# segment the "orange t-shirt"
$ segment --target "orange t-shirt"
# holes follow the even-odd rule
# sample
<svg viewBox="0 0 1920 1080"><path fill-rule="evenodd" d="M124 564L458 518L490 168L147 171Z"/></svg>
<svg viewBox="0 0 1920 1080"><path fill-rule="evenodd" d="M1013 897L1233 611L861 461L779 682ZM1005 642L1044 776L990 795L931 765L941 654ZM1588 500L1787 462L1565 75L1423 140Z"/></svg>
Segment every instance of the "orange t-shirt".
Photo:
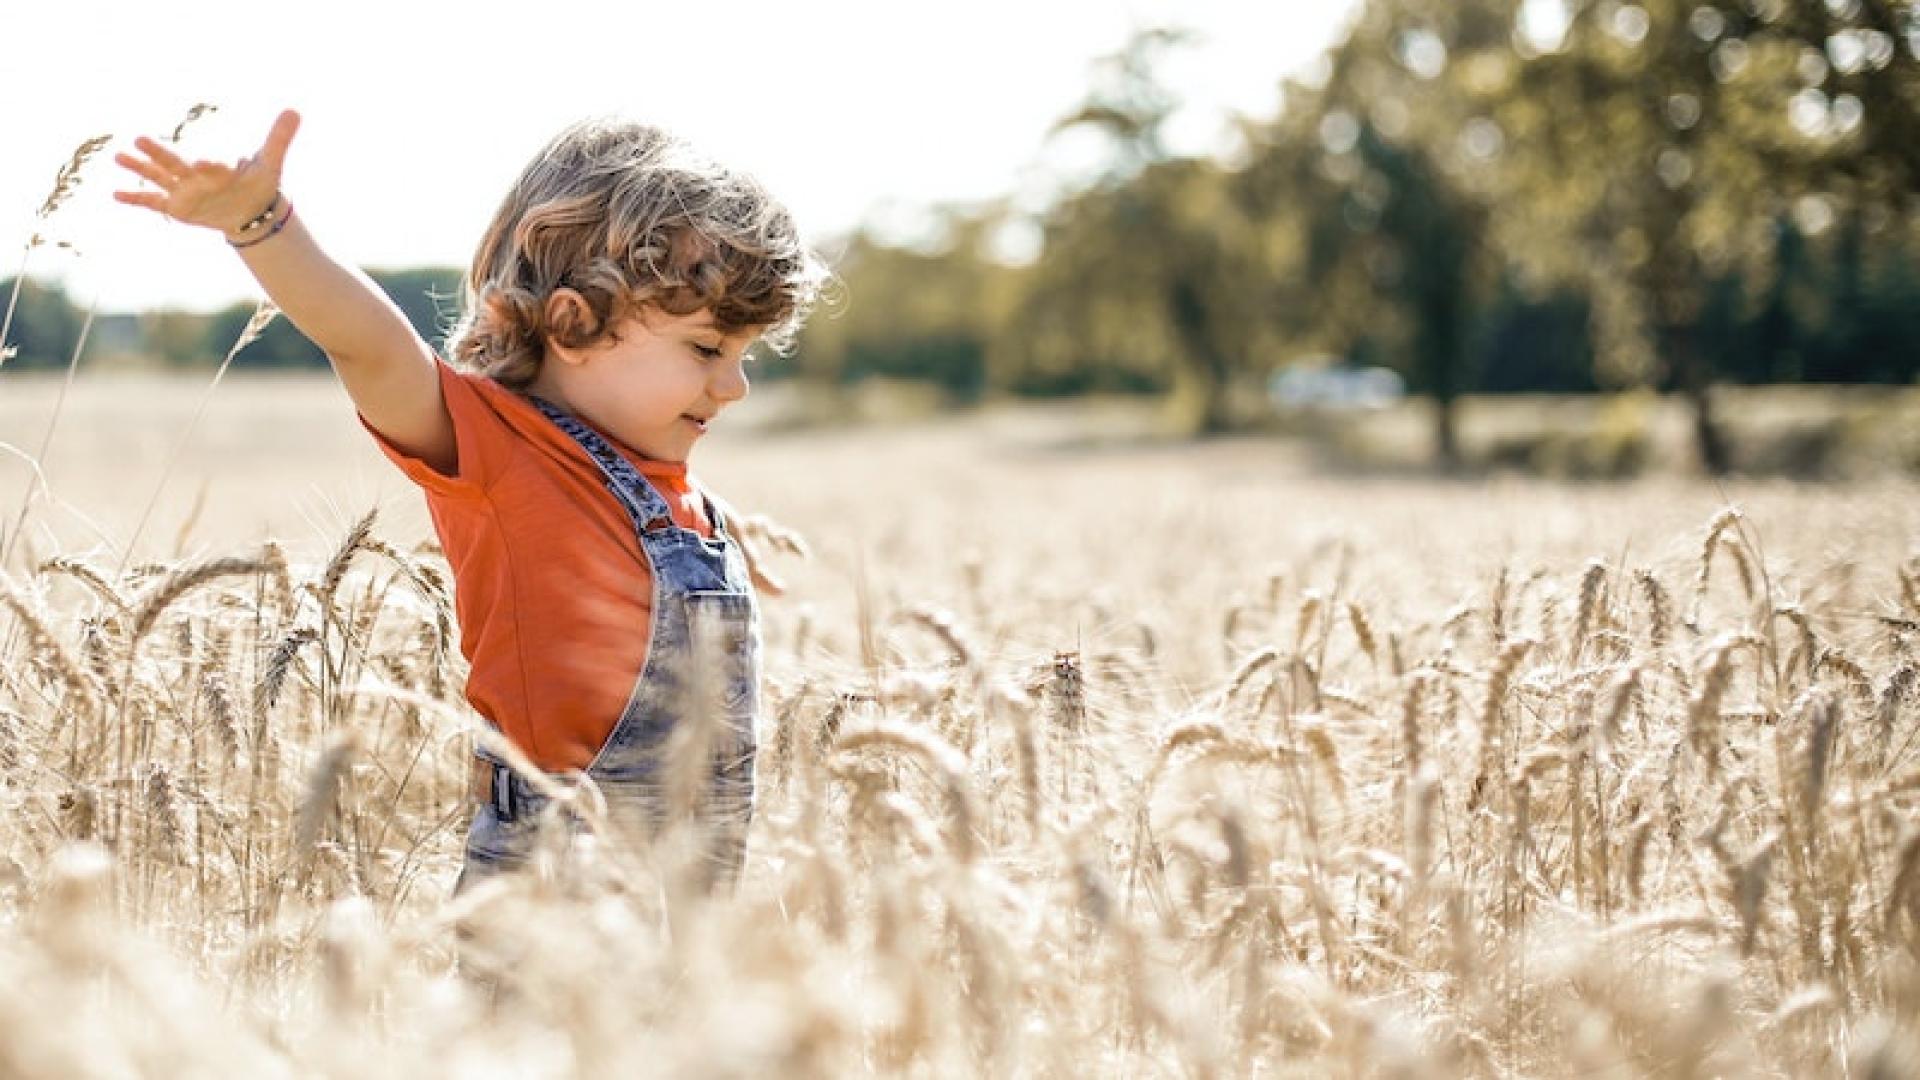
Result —
<svg viewBox="0 0 1920 1080"><path fill-rule="evenodd" d="M526 399L486 377L456 370L441 362L439 379L457 437L457 475L444 475L373 433L386 455L425 490L431 516L455 579L455 602L463 653L471 664L466 697L540 767L553 771L586 768L617 722L644 664L651 629L652 579L633 524L589 455ZM608 438L666 500L677 524L710 536L704 508L685 464L648 460Z"/></svg>

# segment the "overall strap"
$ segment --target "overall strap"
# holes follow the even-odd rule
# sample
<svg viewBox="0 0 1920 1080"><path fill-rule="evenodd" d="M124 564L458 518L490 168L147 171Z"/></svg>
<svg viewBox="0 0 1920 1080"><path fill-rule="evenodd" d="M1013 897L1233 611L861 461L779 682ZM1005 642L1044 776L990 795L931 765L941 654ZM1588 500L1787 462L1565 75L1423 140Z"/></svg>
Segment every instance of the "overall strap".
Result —
<svg viewBox="0 0 1920 1080"><path fill-rule="evenodd" d="M528 395L530 401L559 428L587 452L603 473L607 486L623 506L640 534L672 524L670 509L654 488L631 464L602 437L581 421L543 399Z"/></svg>

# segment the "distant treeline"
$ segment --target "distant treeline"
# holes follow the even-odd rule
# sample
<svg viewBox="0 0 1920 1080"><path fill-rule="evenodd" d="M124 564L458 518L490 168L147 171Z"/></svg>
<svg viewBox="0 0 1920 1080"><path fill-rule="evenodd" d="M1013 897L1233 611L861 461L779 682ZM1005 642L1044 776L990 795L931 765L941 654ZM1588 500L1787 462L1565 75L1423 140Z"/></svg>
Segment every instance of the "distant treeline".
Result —
<svg viewBox="0 0 1920 1080"><path fill-rule="evenodd" d="M984 254L979 224L957 216L953 224L963 240L934 254L890 246L864 233L853 237L839 263L843 301L815 317L794 359L757 369L764 378L798 375L847 385L875 375L936 383L963 401L996 390L1024 396L1061 396L1092 392L1165 393L1173 383L1173 370L1099 362L1091 353L1074 364L992 366L989 360L1020 353L1005 306L1029 270L1001 265ZM1776 224L1774 261L1757 282L1736 272L1712 284L1712 303L1701 321L1702 345L1722 379L1743 384L1796 383L1910 384L1920 379L1920 254L1910 242L1873 250L1860 241L1813 244L1790 220ZM1465 393L1590 392L1603 389L1594 361L1592 300L1573 286L1537 296L1509 277L1472 314L1458 387ZM237 340L253 309L237 303L212 313L161 310L96 319L90 351L107 350L170 369L213 366ZM71 356L87 314L61 287L29 278L22 286L8 342L16 349L8 370L62 368ZM439 348L457 312L460 272L452 267L369 271L423 336ZM266 369L324 368L325 357L282 318L246 349L244 367ZM1383 341L1362 334L1341 355L1348 363L1397 365ZM1265 358L1268 368L1299 357L1275 354ZM0 299L12 293L14 281L0 279ZM1432 390L1414 371L1413 392Z"/></svg>
<svg viewBox="0 0 1920 1080"><path fill-rule="evenodd" d="M1178 367L1065 346L1057 363L1036 355L1029 324L1053 321L1046 311L1025 310L1025 324L1012 319L1032 270L1001 265L976 250L913 251L862 234L855 236L838 268L845 284L845 313L825 319L804 336L795 364L806 375L847 384L876 375L935 381L964 399L992 389L1034 397L1108 391L1164 393L1178 380ZM1920 379L1920 246L1903 236L1871 249L1857 237L1811 241L1789 219L1775 223L1772 259L1764 270L1732 272L1706 283L1707 302L1697 324L1698 346L1720 379L1738 384L1807 383L1910 384ZM1457 393L1591 392L1620 386L1595 363L1594 302L1576 283L1533 288L1509 270L1465 313L1459 369L1451 374ZM1407 367L1387 334L1356 332L1330 356L1306 354L1329 344L1305 335L1291 350L1284 341L1243 363L1256 376L1293 361L1335 359L1349 364ZM1352 320L1363 325L1372 312L1383 328L1401 315L1390 302L1363 296L1350 299ZM1416 368L1406 371L1415 393L1434 392L1432 374ZM1663 371L1648 381L1655 389L1675 390L1673 373ZM982 241L973 223L958 222L971 245ZM1007 307L997 310L980 298L997 290Z"/></svg>
<svg viewBox="0 0 1920 1080"><path fill-rule="evenodd" d="M161 309L137 314L114 314L96 318L89 335L87 356L105 354L162 368L187 369L216 365L234 345L255 309L243 302L209 313ZM88 315L61 287L29 278L22 284L8 341L19 351L7 365L9 369L62 368L69 362ZM369 270L370 275L395 301L412 325L438 348L458 309L460 271L452 269ZM244 367L278 369L325 368L327 359L283 317L272 322L260 338L246 346ZM13 280L0 281L0 305L14 289Z"/></svg>

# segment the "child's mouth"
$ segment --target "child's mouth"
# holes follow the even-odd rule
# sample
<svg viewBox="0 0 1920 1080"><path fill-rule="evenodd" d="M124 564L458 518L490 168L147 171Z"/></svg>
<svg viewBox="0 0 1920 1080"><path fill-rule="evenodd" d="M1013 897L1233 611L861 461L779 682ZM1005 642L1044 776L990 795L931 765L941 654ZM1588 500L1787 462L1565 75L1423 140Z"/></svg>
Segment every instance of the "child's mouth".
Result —
<svg viewBox="0 0 1920 1080"><path fill-rule="evenodd" d="M693 425L697 432L704 433L708 429L709 421L701 418L683 414L682 419Z"/></svg>

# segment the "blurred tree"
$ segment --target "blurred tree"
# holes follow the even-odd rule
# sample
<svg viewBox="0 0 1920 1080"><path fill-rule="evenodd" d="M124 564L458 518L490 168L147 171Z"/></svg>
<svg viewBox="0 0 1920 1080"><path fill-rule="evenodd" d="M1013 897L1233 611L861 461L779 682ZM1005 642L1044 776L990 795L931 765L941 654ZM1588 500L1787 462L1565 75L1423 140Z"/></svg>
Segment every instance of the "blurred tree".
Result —
<svg viewBox="0 0 1920 1080"><path fill-rule="evenodd" d="M808 322L796 351L794 367L799 374L817 381L848 384L873 375L936 382L959 400L975 400L987 386L987 351L1005 316L1016 271L992 258L990 236L1003 220L997 207L969 211L953 208L943 211L939 241L924 249L887 243L864 230L854 234L835 267L848 300Z"/></svg>
<svg viewBox="0 0 1920 1080"><path fill-rule="evenodd" d="M1025 287L994 354L996 376L1015 387L1090 389L1152 388L1170 390L1169 405L1178 424L1186 430L1217 433L1236 422L1234 392L1248 375L1258 376L1258 359L1265 347L1267 278L1250 245L1255 236L1220 167L1205 161L1174 160L1154 163L1127 181L1097 186L1061 202L1046 219L1043 255L1024 277Z"/></svg>
<svg viewBox="0 0 1920 1080"><path fill-rule="evenodd" d="M326 367L327 361L321 350L306 338L283 316L272 321L236 360L237 365L250 369L293 369ZM218 362L236 343L256 308L251 302L227 306L207 316L200 353L207 361Z"/></svg>
<svg viewBox="0 0 1920 1080"><path fill-rule="evenodd" d="M368 270L368 276L386 292L416 331L437 350L443 350L446 337L458 314L461 301L462 272L456 269L443 267Z"/></svg>
<svg viewBox="0 0 1920 1080"><path fill-rule="evenodd" d="M252 303L239 303L208 314L163 308L145 312L138 317L139 348L168 368L188 368L215 364L228 352L255 309ZM85 319L85 312L72 303L61 286L27 278L22 286L8 338L19 354L8 366L57 367L68 363ZM371 271L368 275L390 295L418 332L438 348L443 342L451 308L458 295L460 272L444 268L416 268L392 271ZM276 320L247 351L245 363L255 367L322 367L326 358L284 319ZM0 298L12 294L13 281L0 282Z"/></svg>
<svg viewBox="0 0 1920 1080"><path fill-rule="evenodd" d="M1243 376L1255 373L1266 320L1263 268L1243 206L1236 201L1225 170L1212 162L1171 158L1162 131L1177 102L1158 79L1159 66L1167 51L1189 40L1182 30L1152 29L1135 34L1119 52L1098 63L1086 102L1055 125L1055 134L1084 129L1105 135L1111 157L1094 183L1056 203L1045 219L1043 252L1024 278L1026 286L993 353L996 375L1014 385L1085 384L1165 386L1172 391L1169 403L1182 427L1199 432L1223 431L1235 422L1233 391Z"/></svg>
<svg viewBox="0 0 1920 1080"><path fill-rule="evenodd" d="M1810 268L1804 237L1788 216L1779 213L1771 224L1773 257L1746 339L1736 351L1729 370L1749 382L1798 382L1805 376L1805 335L1801 328L1806 316L1795 312L1795 293L1804 291Z"/></svg>
<svg viewBox="0 0 1920 1080"><path fill-rule="evenodd" d="M1679 0L1529 0L1513 7L1519 59L1512 78L1468 87L1505 144L1495 203L1504 246L1529 272L1578 285L1592 294L1602 379L1611 383L1654 382L1680 391L1691 403L1697 456L1708 471L1725 471L1731 458L1714 411L1712 386L1735 338L1734 282L1776 276L1759 316L1781 331L1790 312L1787 297L1799 250L1776 231L1784 216L1822 232L1834 218L1829 189L1839 184L1857 199L1859 220L1904 200L1913 180L1912 144L1894 145L1914 128L1910 41L1905 71L1870 80L1876 108L1870 124L1860 97L1842 101L1807 85L1827 79L1836 20L1892 19L1892 5L1861 0L1816 4ZM1882 35L1847 65L1864 73L1869 51L1894 66L1894 38ZM1841 250L1834 268L1844 276L1860 271L1859 249ZM1785 334L1767 343L1777 362L1795 350ZM1855 313L1859 298L1848 295L1838 306Z"/></svg>
<svg viewBox="0 0 1920 1080"><path fill-rule="evenodd" d="M1470 332L1477 311L1497 280L1497 263L1488 243L1489 214L1475 166L1498 149L1478 146L1457 85L1464 77L1450 58L1506 44L1507 26L1500 5L1486 0L1369 0L1346 37L1327 57L1324 85L1289 84L1282 116L1256 137L1254 158L1240 176L1246 199L1268 223L1305 213L1306 222L1282 227L1305 235L1305 273L1318 293L1309 334L1325 348L1346 355L1368 341L1408 376L1410 388L1434 400L1434 458L1448 468L1459 462L1455 402L1468 389Z"/></svg>
<svg viewBox="0 0 1920 1080"><path fill-rule="evenodd" d="M65 367L70 360L85 320L85 312L73 303L62 285L28 277L0 281L0 307L18 291L6 340L1 345L18 351L10 360L0 355L0 366L21 369Z"/></svg>
<svg viewBox="0 0 1920 1080"><path fill-rule="evenodd" d="M1734 179L1749 188L1758 165L1732 140L1703 153L1702 142L1720 129L1722 107L1708 51L1688 27L1687 11L1678 0L1656 0L1654 7L1578 2L1567 7L1560 39L1516 26L1521 55L1511 78L1471 88L1506 147L1499 176L1504 244L1527 273L1568 281L1591 292L1602 383L1669 382L1685 393L1693 407L1696 443L1703 465L1716 473L1728 467L1728 454L1712 409L1709 357L1694 336L1705 308L1707 280L1726 269L1724 237L1701 235L1712 216L1701 208L1702 191L1722 191ZM1486 63L1510 62L1511 50L1504 48Z"/></svg>
<svg viewBox="0 0 1920 1080"><path fill-rule="evenodd" d="M163 308L142 313L138 320L139 335L144 351L164 366L175 370L201 366L217 361L222 354L210 354L209 327L212 318L206 314Z"/></svg>
<svg viewBox="0 0 1920 1080"><path fill-rule="evenodd" d="M368 270L368 276L386 292L420 335L438 349L442 347L459 294L461 272L447 268L418 268L394 271ZM240 362L251 368L317 368L327 366L326 356L283 317L272 322L254 343L248 346ZM204 362L218 362L234 344L256 308L251 302L231 305L206 316L197 348L189 349L178 340L169 343L167 356L190 355ZM185 336L184 328L160 327L172 335Z"/></svg>
<svg viewBox="0 0 1920 1080"><path fill-rule="evenodd" d="M1792 201L1780 216L1807 235L1808 253L1799 266L1783 262L1776 270L1784 286L1810 265L1816 281L1799 287L1817 294L1816 317L1801 331L1802 376L1815 381L1906 381L1914 378L1916 359L1915 225L1920 223L1920 15L1920 4L1890 0L1837 0L1824 4L1763 4L1759 16L1767 34L1797 48L1795 70L1800 86L1784 109Z"/></svg>
<svg viewBox="0 0 1920 1080"><path fill-rule="evenodd" d="M1591 315L1585 294L1565 289L1543 293L1519 283L1511 273L1505 273L1491 298L1481 306L1468 350L1471 368L1469 386L1475 393L1590 393L1597 390L1589 326Z"/></svg>
<svg viewBox="0 0 1920 1080"><path fill-rule="evenodd" d="M1920 376L1920 263L1908 230L1883 228L1873 233L1855 218L1833 230L1839 235L1820 238L1801 269L1789 279L1782 269L1782 289L1796 295L1799 321L1790 324L1790 339L1796 347L1793 381L1848 383L1910 383ZM1768 340L1761 330L1750 333L1757 347Z"/></svg>
<svg viewBox="0 0 1920 1080"><path fill-rule="evenodd" d="M1909 211L1920 192L1920 4L1910 0L1827 0L1823 3L1765 0L1749 5L1756 13L1747 25L1750 36L1798 50L1792 58L1800 86L1781 114L1797 137L1796 156L1810 156L1813 186L1829 188L1853 213L1879 221L1868 230L1880 233L1886 224L1875 208ZM1722 14L1723 25L1734 25Z"/></svg>
<svg viewBox="0 0 1920 1080"><path fill-rule="evenodd" d="M1160 69L1168 53L1194 41L1194 34L1178 27L1155 27L1136 31L1118 52L1096 60L1087 98L1074 112L1054 123L1054 134L1087 128L1108 138L1112 155L1100 180L1105 184L1121 184L1154 164L1168 159L1163 131L1180 101L1160 80Z"/></svg>

